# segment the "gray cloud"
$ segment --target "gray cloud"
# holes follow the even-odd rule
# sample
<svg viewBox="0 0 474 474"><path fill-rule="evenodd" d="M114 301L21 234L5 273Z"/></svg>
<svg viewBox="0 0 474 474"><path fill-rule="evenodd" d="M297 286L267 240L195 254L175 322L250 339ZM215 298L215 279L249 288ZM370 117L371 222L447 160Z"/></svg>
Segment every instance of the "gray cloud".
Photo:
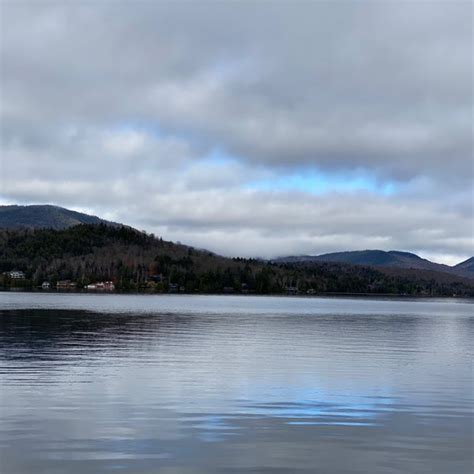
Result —
<svg viewBox="0 0 474 474"><path fill-rule="evenodd" d="M1 7L1 131L2 153L0 195L4 202L53 202L109 214L171 237L231 254L266 255L372 247L414 250L448 260L472 254L473 177L472 144L472 6L470 2L273 2L254 3L121 2L71 3L4 2ZM368 189L331 190L331 178L357 173L396 187L390 196ZM329 183L324 193L303 189L279 189L279 183L289 174L323 173ZM273 189L252 188L251 183L263 180L275 184Z"/></svg>

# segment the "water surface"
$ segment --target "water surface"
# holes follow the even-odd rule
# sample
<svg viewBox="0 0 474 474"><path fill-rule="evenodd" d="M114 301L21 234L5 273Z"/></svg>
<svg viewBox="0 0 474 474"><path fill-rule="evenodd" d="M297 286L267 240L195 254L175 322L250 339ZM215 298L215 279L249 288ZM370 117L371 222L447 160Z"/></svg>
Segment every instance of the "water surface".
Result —
<svg viewBox="0 0 474 474"><path fill-rule="evenodd" d="M0 473L8 473L245 473L473 473L474 378L473 374L474 306L467 300L420 300L158 295L103 295L0 292Z"/></svg>

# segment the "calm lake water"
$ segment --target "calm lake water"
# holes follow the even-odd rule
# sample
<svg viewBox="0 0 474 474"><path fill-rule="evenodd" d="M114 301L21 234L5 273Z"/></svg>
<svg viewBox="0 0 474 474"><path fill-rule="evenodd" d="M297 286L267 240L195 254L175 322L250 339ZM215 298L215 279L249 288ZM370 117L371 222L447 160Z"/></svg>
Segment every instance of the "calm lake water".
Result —
<svg viewBox="0 0 474 474"><path fill-rule="evenodd" d="M212 296L104 295L0 292L0 470L1 474L32 473L206 473L377 473L449 474L473 472L474 382L473 368L474 306L470 301Z"/></svg>

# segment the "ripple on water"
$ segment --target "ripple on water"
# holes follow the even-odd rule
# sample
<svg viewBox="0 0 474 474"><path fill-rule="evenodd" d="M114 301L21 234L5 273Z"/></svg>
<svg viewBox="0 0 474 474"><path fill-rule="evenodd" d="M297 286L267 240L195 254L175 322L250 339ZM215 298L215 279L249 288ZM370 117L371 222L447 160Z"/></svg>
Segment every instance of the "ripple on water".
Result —
<svg viewBox="0 0 474 474"><path fill-rule="evenodd" d="M471 303L301 298L173 297L82 295L0 295L0 403L0 471L14 474L27 472L54 473L107 472L111 470L134 473L308 472L341 473L471 473L473 469L473 352L474 320Z"/></svg>

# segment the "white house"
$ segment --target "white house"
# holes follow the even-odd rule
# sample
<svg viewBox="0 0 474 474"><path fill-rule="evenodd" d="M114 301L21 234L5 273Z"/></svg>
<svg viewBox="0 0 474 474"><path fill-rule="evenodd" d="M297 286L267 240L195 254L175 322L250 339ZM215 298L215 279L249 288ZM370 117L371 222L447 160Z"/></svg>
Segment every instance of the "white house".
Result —
<svg viewBox="0 0 474 474"><path fill-rule="evenodd" d="M13 279L25 279L25 275L24 272L20 271L15 271L15 270L7 273L10 278Z"/></svg>
<svg viewBox="0 0 474 474"><path fill-rule="evenodd" d="M107 281L103 282L98 282L90 284L85 286L86 289L107 290L115 290L115 286L113 282L111 281Z"/></svg>

